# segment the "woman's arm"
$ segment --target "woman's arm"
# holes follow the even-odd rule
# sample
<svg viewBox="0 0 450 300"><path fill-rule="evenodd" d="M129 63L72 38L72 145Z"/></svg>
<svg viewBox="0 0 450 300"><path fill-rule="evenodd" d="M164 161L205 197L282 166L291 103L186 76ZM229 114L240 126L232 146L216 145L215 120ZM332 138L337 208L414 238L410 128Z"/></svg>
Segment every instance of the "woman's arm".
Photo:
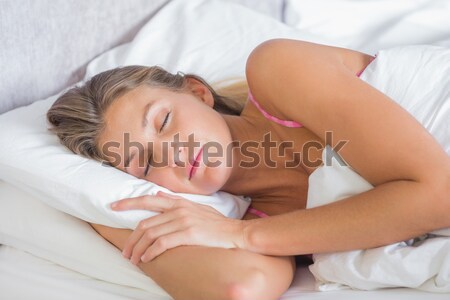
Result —
<svg viewBox="0 0 450 300"><path fill-rule="evenodd" d="M360 175L374 185L374 189L325 206L293 212L271 218L246 221L245 233L247 250L274 255L283 255L348 250L375 247L410 238L440 228L450 227L450 159L430 134L408 113L382 93L355 76L356 70L349 69L349 59L352 55L350 50L325 46L299 41L279 39L265 42L253 51L247 62L247 79L252 93L266 111L282 119L288 119L300 122L320 137L325 138L325 132L331 131L333 135L332 148L341 141L349 142L338 152Z"/></svg>
<svg viewBox="0 0 450 300"><path fill-rule="evenodd" d="M239 249L226 249L195 246L181 246L168 250L150 262L137 264L140 268L175 299L194 299L198 300L205 299L209 300L218 299L278 299L287 289L290 285L295 271L295 260L291 257L278 257L266 256ZM95 224L90 224L96 231L115 246L121 250L132 231L125 229L118 229ZM245 218L249 219L253 215L246 215Z"/></svg>

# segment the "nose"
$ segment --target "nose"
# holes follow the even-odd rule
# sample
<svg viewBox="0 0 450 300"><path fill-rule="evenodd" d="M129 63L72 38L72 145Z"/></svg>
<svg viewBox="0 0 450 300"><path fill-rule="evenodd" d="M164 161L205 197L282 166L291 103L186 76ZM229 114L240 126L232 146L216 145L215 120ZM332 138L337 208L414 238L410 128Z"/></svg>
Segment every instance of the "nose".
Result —
<svg viewBox="0 0 450 300"><path fill-rule="evenodd" d="M173 146L173 154L172 159L169 164L172 167L187 167L189 164L189 153L188 147L177 146Z"/></svg>

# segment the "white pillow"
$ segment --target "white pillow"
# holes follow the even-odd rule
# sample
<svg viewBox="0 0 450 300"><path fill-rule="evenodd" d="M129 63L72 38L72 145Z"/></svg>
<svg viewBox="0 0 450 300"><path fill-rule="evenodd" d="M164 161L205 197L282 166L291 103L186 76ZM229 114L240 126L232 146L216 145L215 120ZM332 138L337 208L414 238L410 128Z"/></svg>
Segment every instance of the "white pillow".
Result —
<svg viewBox="0 0 450 300"><path fill-rule="evenodd" d="M90 277L112 283L136 288L148 292L148 299L173 299L150 278L128 260L123 258L120 251L99 235L85 222L51 207L31 195L0 180L0 244L11 246Z"/></svg>
<svg viewBox="0 0 450 300"><path fill-rule="evenodd" d="M92 61L88 66L85 78L89 78L98 73L114 67L125 65L158 65L173 73L180 71L185 73L192 72L200 75L211 82L236 76L245 76L245 63L250 52L263 41L273 38L286 38L299 39L324 44L332 43L319 35L310 34L307 30L300 31L286 25L274 19L258 13L240 5L217 0L177 0L170 3L143 27L132 42L118 47L105 53Z"/></svg>
<svg viewBox="0 0 450 300"><path fill-rule="evenodd" d="M26 190L49 205L84 220L114 227L135 228L139 221L156 214L148 211L137 211L115 212L109 209L110 203L119 199L147 194L155 194L158 190L169 191L152 183L139 179L113 168L104 167L99 163L73 154L59 143L56 136L47 131L45 114L57 96L0 115L0 178L18 187ZM323 42L323 40L298 32L271 18L254 12L242 6L221 1L209 1L205 0L185 1L180 0L171 2L146 24L131 43L121 46L106 53L91 63L88 68L87 77L104 70L126 64L161 65L172 71L196 72L211 80L217 80L236 75L244 75L245 63L248 55L260 42L273 37L289 37ZM248 207L250 200L228 194L223 191L210 196L178 194L192 201L212 206L228 217L241 218Z"/></svg>
<svg viewBox="0 0 450 300"><path fill-rule="evenodd" d="M398 0L394 1L388 0L286 0L285 15L285 23L298 29L303 30L325 37L342 47L353 49L368 53L374 53L378 50L402 45L415 44L421 44L450 45L450 1L444 0Z"/></svg>
<svg viewBox="0 0 450 300"><path fill-rule="evenodd" d="M109 206L110 203L123 198L133 197L145 194L155 194L160 190L171 193L166 189L150 182L140 179L114 168L104 166L99 162L76 155L59 143L57 136L47 131L46 112L57 97L52 97L43 101L38 101L28 106L15 109L0 116L0 125L3 129L0 133L0 178L34 195L49 205L86 221L114 227L122 227L134 229L140 220L157 214L153 212L139 210L120 212L112 211ZM239 197L223 192L218 192L210 196L179 193L177 194L195 202L210 205L228 217L241 218L250 204L250 199Z"/></svg>

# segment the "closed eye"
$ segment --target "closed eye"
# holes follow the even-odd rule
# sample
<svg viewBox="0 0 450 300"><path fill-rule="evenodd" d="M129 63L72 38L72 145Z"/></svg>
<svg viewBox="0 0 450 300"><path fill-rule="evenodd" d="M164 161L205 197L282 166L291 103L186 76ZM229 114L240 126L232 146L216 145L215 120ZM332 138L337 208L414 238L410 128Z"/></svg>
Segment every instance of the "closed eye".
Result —
<svg viewBox="0 0 450 300"><path fill-rule="evenodd" d="M149 159L148 159L146 168L144 172L144 176L147 176L148 172L150 168L150 166L152 162L152 155L150 155ZM167 123L169 119L170 113L171 112L167 113L162 125L159 131L160 133L163 130Z"/></svg>
<svg viewBox="0 0 450 300"><path fill-rule="evenodd" d="M146 168L144 172L144 176L147 176L151 163L152 159L152 155L151 155L148 160L147 163L147 164Z"/></svg>
<svg viewBox="0 0 450 300"><path fill-rule="evenodd" d="M168 121L169 119L170 113L171 112L167 113L162 125L159 132L161 132L164 128Z"/></svg>

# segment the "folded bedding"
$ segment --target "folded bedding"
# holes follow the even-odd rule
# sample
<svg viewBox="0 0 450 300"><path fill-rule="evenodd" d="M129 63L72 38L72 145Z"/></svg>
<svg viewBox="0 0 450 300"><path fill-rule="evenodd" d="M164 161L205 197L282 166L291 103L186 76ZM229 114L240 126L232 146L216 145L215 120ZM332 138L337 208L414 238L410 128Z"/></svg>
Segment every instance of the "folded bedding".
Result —
<svg viewBox="0 0 450 300"><path fill-rule="evenodd" d="M327 290L345 288L354 288L367 290L400 286L436 292L450 292L450 229L442 229L415 239L373 249L314 255L314 263L310 269L318 281L318 289ZM450 157L450 48L434 46L404 46L379 51L374 61L365 69L360 78L384 93L413 116L435 139ZM310 176L307 205L310 208L333 202L370 190L374 187L350 167L343 163L342 158L328 146L323 153L323 162L330 154L332 165L318 167Z"/></svg>

